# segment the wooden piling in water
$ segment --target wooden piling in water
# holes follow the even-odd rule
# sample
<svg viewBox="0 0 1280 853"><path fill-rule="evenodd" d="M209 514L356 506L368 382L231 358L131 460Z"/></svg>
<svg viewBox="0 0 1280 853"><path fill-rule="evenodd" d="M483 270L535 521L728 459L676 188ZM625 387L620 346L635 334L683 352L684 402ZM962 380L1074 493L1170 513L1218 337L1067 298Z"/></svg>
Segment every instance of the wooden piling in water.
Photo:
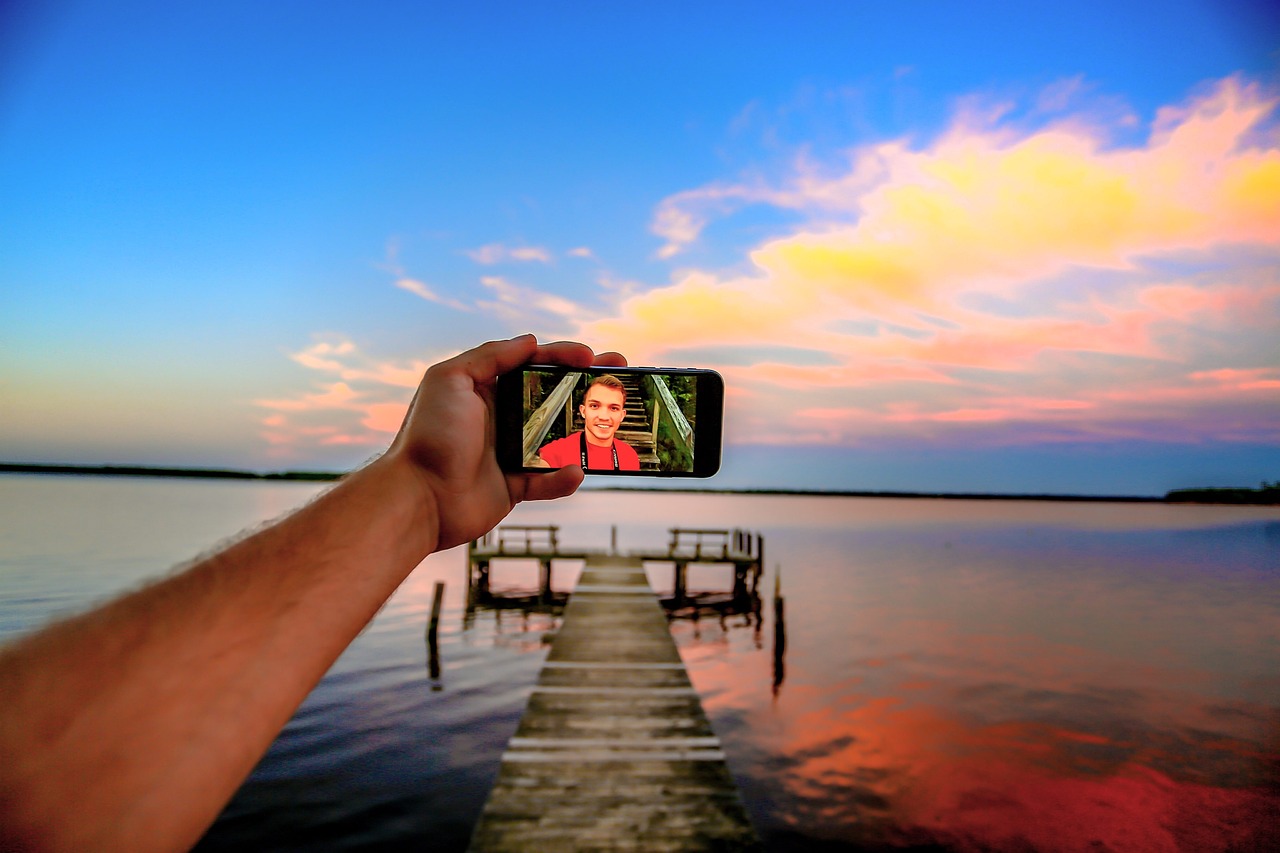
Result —
<svg viewBox="0 0 1280 853"><path fill-rule="evenodd" d="M773 660L773 677L772 690L774 697L778 695L785 676L786 627L785 622L785 601L781 589L781 565L775 569L774 608L774 637Z"/></svg>
<svg viewBox="0 0 1280 853"><path fill-rule="evenodd" d="M439 658L438 637L438 628L444 590L444 582L436 582L434 587L432 609L425 634L426 638L428 654L428 673L433 682L439 681L441 671ZM440 689L437 683L432 689Z"/></svg>
<svg viewBox="0 0 1280 853"><path fill-rule="evenodd" d="M437 581L434 586L432 607L426 633L429 639L434 640L437 634L445 583Z"/></svg>

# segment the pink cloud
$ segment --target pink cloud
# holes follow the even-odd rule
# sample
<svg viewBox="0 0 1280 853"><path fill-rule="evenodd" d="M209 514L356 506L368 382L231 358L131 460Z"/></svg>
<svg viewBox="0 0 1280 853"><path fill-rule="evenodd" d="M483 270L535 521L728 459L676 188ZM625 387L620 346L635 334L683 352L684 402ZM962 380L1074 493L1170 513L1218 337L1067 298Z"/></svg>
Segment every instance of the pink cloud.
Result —
<svg viewBox="0 0 1280 853"><path fill-rule="evenodd" d="M427 301L480 312L524 329L533 323L627 355L635 363L663 363L699 351L727 377L734 441L854 443L911 435L937 440L1010 442L1149 437L1194 441L1266 439L1280 435L1275 415L1280 331L1280 142L1276 96L1242 77L1229 77L1159 111L1142 142L1114 144L1142 130L1132 112L1078 78L1047 88L1034 104L1039 127L1010 121L1008 107L969 100L935 140L885 140L825 158L806 148L782 179L716 180L674 193L656 206L651 229L662 241L659 257L674 258L706 234L708 225L753 204L787 211L789 226L762 237L724 270L683 267L661 285L599 276L598 304L486 274L481 299L453 303L432 286L406 275L388 249L396 286ZM343 338L322 338L290 356L316 379L298 394L264 402L264 439L276 448L383 443L397 429L413 390L431 359L377 359ZM491 243L468 253L479 264L553 261L548 249Z"/></svg>
<svg viewBox="0 0 1280 853"><path fill-rule="evenodd" d="M406 406L396 403L369 404L364 410L365 416L360 423L372 430L383 433L395 434L399 429L406 413Z"/></svg>
<svg viewBox="0 0 1280 853"><path fill-rule="evenodd" d="M1280 390L1280 368L1256 368L1254 369L1224 369L1205 371L1196 371L1188 377L1195 382L1209 382L1224 390L1246 391L1265 390Z"/></svg>
<svg viewBox="0 0 1280 853"><path fill-rule="evenodd" d="M403 360L377 359L363 352L355 343L345 339L318 340L290 357L295 361L323 378L313 383L313 390L282 398L258 400L257 404L271 413L263 418L263 437L277 458L302 455L309 447L383 447L399 428L412 394L431 361L415 359Z"/></svg>
<svg viewBox="0 0 1280 853"><path fill-rule="evenodd" d="M991 432L1027 436L1174 434L1198 441L1270 434L1260 414L1274 404L1275 340L1280 339L1280 145L1274 96L1241 77L1231 77L1160 111L1141 144L1116 146L1117 129L1131 139L1135 118L1112 101L1030 130L1007 122L1008 109L968 110L931 144L915 147L901 140L853 150L824 172L809 156L798 158L791 177L778 183L721 181L672 195L659 206L653 225L669 257L701 237L708 223L750 204L786 209L803 217L790 231L761 240L731 274L684 268L670 284L622 293L608 314L579 324L582 339L606 341L639 362L661 362L667 352L732 350L761 356L723 367L725 375L753 388L743 440L857 441L913 425ZM1059 110L1088 97L1088 85L1077 79L1044 94L1042 106ZM798 346L825 354L824 363L787 363L785 352Z"/></svg>

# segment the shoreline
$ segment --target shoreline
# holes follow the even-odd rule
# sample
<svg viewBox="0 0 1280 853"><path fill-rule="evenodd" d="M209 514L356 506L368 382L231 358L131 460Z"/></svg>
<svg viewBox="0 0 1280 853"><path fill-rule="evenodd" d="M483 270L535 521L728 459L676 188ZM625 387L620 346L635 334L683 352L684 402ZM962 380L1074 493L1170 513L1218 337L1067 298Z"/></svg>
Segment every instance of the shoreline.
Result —
<svg viewBox="0 0 1280 853"><path fill-rule="evenodd" d="M1086 495L1039 493L932 492L893 490L766 488L732 488L680 486L583 485L582 491L776 496L993 501L1029 501L1075 503L1122 503L1279 506L1273 490L1213 488L1175 490L1163 496L1123 495ZM0 474L22 474L72 476L148 477L291 482L331 482L340 479L346 472L289 470L274 472L258 472L240 469L171 467L133 465L83 465L27 463L0 463Z"/></svg>
<svg viewBox="0 0 1280 853"><path fill-rule="evenodd" d="M1146 503L1171 503L1161 496L1083 495L1020 493L933 492L819 489L760 488L629 487L623 486L584 486L579 490L606 492L681 493L768 496L776 496L899 499L1014 501Z"/></svg>
<svg viewBox="0 0 1280 853"><path fill-rule="evenodd" d="M236 469L170 467L157 467L137 465L85 465L22 463L0 463L0 474L11 473L48 475L149 477L285 481L335 481L344 476L346 472L306 471L258 472Z"/></svg>

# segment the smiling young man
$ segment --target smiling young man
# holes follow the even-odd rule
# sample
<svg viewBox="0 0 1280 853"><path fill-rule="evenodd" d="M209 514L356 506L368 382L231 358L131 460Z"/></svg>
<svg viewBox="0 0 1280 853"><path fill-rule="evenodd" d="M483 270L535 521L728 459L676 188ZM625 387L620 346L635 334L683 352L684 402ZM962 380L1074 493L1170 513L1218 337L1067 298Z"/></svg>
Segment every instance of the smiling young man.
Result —
<svg viewBox="0 0 1280 853"><path fill-rule="evenodd" d="M616 433L626 414L626 392L621 382L613 375L605 374L595 378L587 390L579 409L584 421L584 429L544 445L539 452L539 457L553 469L578 463L585 470L640 470L638 454L627 443L616 437Z"/></svg>

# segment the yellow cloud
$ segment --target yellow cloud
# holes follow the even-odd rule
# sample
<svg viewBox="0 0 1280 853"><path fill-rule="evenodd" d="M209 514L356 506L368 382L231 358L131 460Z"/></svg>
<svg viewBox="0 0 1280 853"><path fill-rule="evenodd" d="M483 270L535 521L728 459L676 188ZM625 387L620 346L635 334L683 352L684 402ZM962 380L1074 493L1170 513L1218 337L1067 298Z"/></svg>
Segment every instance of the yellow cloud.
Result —
<svg viewBox="0 0 1280 853"><path fill-rule="evenodd" d="M526 329L532 322L627 355L634 363L666 363L695 349L727 376L732 441L849 443L897 435L992 434L1003 426L1033 438L1138 436L1280 438L1274 419L1275 393L1280 384L1274 340L1280 339L1280 135L1274 125L1277 100L1242 78L1227 78L1180 105L1160 109L1143 143L1117 146L1111 138L1133 130L1131 115L1113 109L1028 130L1003 125L1007 111L965 113L929 145L883 142L850 152L833 173L802 157L782 184L718 182L673 194L655 209L652 230L664 240L658 257L673 258L701 236L709 222L753 203L787 210L800 224L760 239L729 272L682 268L662 287L601 279L605 310L494 275L482 277L483 297L462 303L405 274L388 248L396 286L425 300L495 316ZM412 390L433 358L392 361L370 357L348 340L326 338L291 357L323 378L309 393L265 402L264 437L281 453L310 444L376 446L397 429ZM493 243L466 253L479 264L555 262L544 248ZM1044 94L1045 103L1078 97L1084 86L1077 79ZM578 247L566 255L590 259L590 250Z"/></svg>
<svg viewBox="0 0 1280 853"><path fill-rule="evenodd" d="M1258 101L1256 91L1227 80L1220 93L1183 116L1183 124L1169 128L1145 149L1102 150L1099 133L1076 128L1051 129L1011 141L1005 133L955 130L929 151L877 150L887 176L880 185L855 200L862 214L855 227L826 232L811 229L768 244L751 257L766 274L795 286L814 286L843 295L858 307L874 307L877 300L925 306L963 286L993 287L1002 282L1021 284L1073 265L1123 268L1140 255L1227 242L1275 239L1280 199L1280 152L1261 154L1236 151L1245 134L1275 103Z"/></svg>
<svg viewBox="0 0 1280 853"><path fill-rule="evenodd" d="M805 214L806 222L791 233L763 241L750 253L747 273L682 272L671 284L622 297L609 316L580 323L579 335L650 364L674 349L758 348L763 354L747 367L726 366L726 372L752 384L772 416L758 419L757 437L791 434L814 435L788 411L880 413L881 426L895 422L971 423L1123 417L1123 406L1101 406L1103 388L1116 399L1192 400L1206 383L1187 383L1187 366L1212 370L1216 358L1240 364L1275 357L1266 335L1280 336L1277 252L1280 248L1280 137L1269 122L1278 103L1258 86L1233 76L1182 105L1161 109L1144 144L1119 147L1108 142L1117 129L1078 118L1027 132L962 119L927 148L885 143L851 153L847 170L823 177L804 162L784 187L718 184L675 194L659 206L653 229L667 240L662 256L672 256L698 237L709 219L748 204L769 204ZM1150 260L1206 256L1216 257L1214 272L1154 280ZM796 347L821 350L837 365L780 364L775 354ZM1136 360L1166 383L1125 378ZM987 371L987 381L959 371ZM823 436L847 434L824 426Z"/></svg>
<svg viewBox="0 0 1280 853"><path fill-rule="evenodd" d="M584 339L607 342L609 347L626 347L637 354L688 344L730 343L768 339L776 335L780 324L785 325L803 309L795 298L790 299L757 281L720 281L709 275L693 274L672 285L629 297L620 304L618 317L597 320L585 325Z"/></svg>
<svg viewBox="0 0 1280 853"><path fill-rule="evenodd" d="M1224 208L1234 212L1236 219L1234 223L1237 233L1246 234L1259 241L1280 242L1280 152L1270 151L1234 164L1229 168L1223 184Z"/></svg>

